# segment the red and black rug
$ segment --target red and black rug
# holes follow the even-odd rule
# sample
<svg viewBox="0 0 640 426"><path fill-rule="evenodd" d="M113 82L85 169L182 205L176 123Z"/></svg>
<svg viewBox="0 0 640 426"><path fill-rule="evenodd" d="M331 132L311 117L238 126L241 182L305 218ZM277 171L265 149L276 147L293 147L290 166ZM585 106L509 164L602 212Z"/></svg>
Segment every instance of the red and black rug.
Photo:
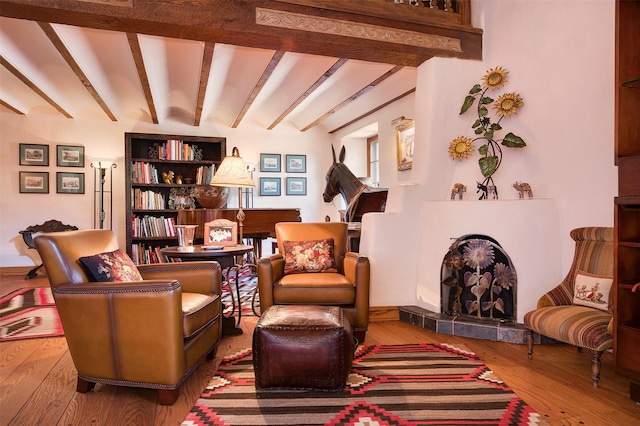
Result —
<svg viewBox="0 0 640 426"><path fill-rule="evenodd" d="M489 425L528 425L547 424L536 412L521 399L473 353L453 346L441 344L417 344L413 345L377 345L361 347L356 353L353 368L347 385L343 391L337 393L279 390L255 391L251 350L247 349L228 356L223 359L217 372L182 424L186 426L215 425Z"/></svg>
<svg viewBox="0 0 640 426"><path fill-rule="evenodd" d="M18 290L0 299L0 342L5 341L32 338L63 336L63 331L50 287L28 288Z"/></svg>

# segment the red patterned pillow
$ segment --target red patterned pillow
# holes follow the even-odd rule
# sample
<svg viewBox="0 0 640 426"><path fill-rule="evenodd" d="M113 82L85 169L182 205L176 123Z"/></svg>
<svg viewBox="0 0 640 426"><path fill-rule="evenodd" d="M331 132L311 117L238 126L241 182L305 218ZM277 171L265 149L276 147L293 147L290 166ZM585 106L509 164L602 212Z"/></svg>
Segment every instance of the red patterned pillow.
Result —
<svg viewBox="0 0 640 426"><path fill-rule="evenodd" d="M91 256L81 257L79 260L86 268L94 281L99 282L139 281L143 279L136 266L127 253L120 249L110 252L102 253Z"/></svg>
<svg viewBox="0 0 640 426"><path fill-rule="evenodd" d="M334 241L332 237L328 239L307 241L283 241L285 262L284 273L287 274L317 272L337 272L337 266L334 256Z"/></svg>

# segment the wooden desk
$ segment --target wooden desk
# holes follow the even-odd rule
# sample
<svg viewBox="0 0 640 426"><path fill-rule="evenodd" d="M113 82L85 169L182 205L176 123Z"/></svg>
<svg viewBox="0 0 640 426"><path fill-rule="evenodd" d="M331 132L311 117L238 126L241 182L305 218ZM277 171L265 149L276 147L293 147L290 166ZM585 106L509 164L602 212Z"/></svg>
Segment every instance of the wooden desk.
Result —
<svg viewBox="0 0 640 426"><path fill-rule="evenodd" d="M223 270L223 276L228 284L234 310L236 305L232 289L234 284L236 291L238 311L237 321L232 327L228 327L223 323L223 334L242 334L242 329L240 326L242 311L238 281L240 270L250 264L245 264L242 257L246 253L253 252L254 247L250 245L241 245L225 247L218 250L204 249L203 246L195 245L187 249L175 246L162 248L161 253L171 259L175 259L179 258L183 261L194 261L213 260L219 262ZM235 269L235 283L233 281L231 272ZM224 272L226 269L226 277Z"/></svg>

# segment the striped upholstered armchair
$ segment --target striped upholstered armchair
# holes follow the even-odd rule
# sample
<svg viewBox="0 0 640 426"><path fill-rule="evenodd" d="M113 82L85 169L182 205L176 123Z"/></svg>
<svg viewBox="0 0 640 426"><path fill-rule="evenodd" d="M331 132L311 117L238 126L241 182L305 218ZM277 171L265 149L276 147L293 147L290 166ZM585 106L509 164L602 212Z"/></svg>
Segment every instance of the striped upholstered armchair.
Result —
<svg viewBox="0 0 640 426"><path fill-rule="evenodd" d="M573 263L565 279L557 286L542 296L538 301L537 309L525 314L524 323L527 330L528 359L532 359L533 349L534 333L576 346L580 349L586 348L592 351L592 374L593 386L597 388L600 375L600 359L603 352L613 347L612 324L613 304L614 236L613 228L597 227L585 227L572 230L570 236L576 243Z"/></svg>

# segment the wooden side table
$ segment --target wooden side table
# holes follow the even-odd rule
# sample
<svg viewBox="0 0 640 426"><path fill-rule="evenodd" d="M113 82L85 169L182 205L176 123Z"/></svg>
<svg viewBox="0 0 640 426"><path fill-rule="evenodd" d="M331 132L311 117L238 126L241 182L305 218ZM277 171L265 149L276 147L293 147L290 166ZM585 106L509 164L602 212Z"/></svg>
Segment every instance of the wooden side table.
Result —
<svg viewBox="0 0 640 426"><path fill-rule="evenodd" d="M227 271L225 279L229 286L229 290L234 308L236 305L236 300L233 293L233 287L235 284L238 310L237 320L230 325L228 322L223 321L223 334L231 335L234 334L242 334L242 329L240 323L242 315L242 311L238 281L240 269L251 265L244 263L243 256L248 253L253 252L254 247L250 245L238 245L236 246L227 246L220 249L210 249L202 248L208 246L195 246L191 247L187 250L177 246L162 248L161 253L171 259L180 259L183 261L218 261L223 269L223 275L225 270ZM232 272L235 268L235 281L233 283Z"/></svg>

